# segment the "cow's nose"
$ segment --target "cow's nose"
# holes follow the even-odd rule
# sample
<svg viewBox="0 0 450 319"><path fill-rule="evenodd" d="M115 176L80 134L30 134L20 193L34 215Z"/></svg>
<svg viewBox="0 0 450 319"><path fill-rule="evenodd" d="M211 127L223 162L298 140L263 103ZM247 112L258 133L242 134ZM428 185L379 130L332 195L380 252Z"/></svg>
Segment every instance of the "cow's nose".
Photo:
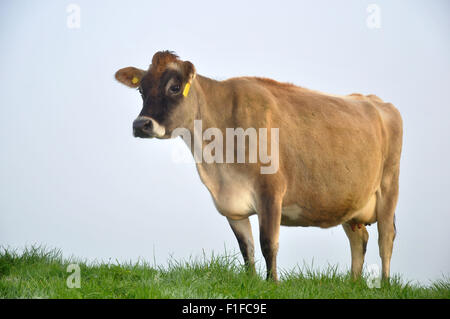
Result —
<svg viewBox="0 0 450 319"><path fill-rule="evenodd" d="M153 128L153 123L151 119L152 118L144 117L138 117L133 123L133 135L136 137L148 137L151 135Z"/></svg>

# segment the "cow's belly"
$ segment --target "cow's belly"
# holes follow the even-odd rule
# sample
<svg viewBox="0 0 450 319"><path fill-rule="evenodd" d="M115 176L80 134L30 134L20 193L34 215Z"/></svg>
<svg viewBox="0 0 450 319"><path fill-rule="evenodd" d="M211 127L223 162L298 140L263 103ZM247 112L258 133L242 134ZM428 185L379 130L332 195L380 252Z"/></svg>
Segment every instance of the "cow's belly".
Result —
<svg viewBox="0 0 450 319"><path fill-rule="evenodd" d="M207 187L211 194L216 207L221 214L231 219L238 220L248 217L257 213L256 204L258 199L253 186L252 180L247 176L243 174L234 173L233 171L222 172L219 180L216 176L220 174L208 174L199 166L199 172L203 182ZM363 206L359 210L345 211L326 211L304 208L301 203L290 202L288 205L282 205L281 225L288 226L313 226L325 228L342 224L346 222L361 223L372 223L376 221L375 212L376 196L374 193Z"/></svg>
<svg viewBox="0 0 450 319"><path fill-rule="evenodd" d="M363 207L355 211L335 213L330 212L326 213L313 212L306 209L297 204L290 205L282 207L281 225L288 226L301 226L305 227L312 226L327 228L342 224L348 222L359 224L371 224L376 222L376 214L375 210L376 202L376 195L374 194ZM213 199L216 207L221 214L231 219L238 220L254 215L256 212L253 190L245 187L235 187L228 187L213 195Z"/></svg>
<svg viewBox="0 0 450 319"><path fill-rule="evenodd" d="M303 215L304 211L299 205L295 204L291 205L282 207L281 225L288 226L314 226L314 223Z"/></svg>
<svg viewBox="0 0 450 319"><path fill-rule="evenodd" d="M342 224L348 222L356 224L371 224L376 222L376 213L375 209L376 205L376 194L373 194L369 199L364 206L357 210L344 212L323 212L311 211L304 208L297 204L287 206L283 206L282 211L281 224L287 226L314 226L326 228Z"/></svg>

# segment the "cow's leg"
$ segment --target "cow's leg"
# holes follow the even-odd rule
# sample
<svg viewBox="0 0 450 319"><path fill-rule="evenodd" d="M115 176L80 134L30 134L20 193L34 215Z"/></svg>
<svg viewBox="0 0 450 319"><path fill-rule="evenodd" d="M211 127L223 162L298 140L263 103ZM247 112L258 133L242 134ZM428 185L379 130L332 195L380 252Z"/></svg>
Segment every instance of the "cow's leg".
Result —
<svg viewBox="0 0 450 319"><path fill-rule="evenodd" d="M393 243L395 236L395 212L398 196L398 170L392 174L383 176L383 178L380 189L377 193L377 204L376 208L378 232L379 236L378 242L379 246L379 251L382 263L382 279L388 279L390 274L390 264L393 247Z"/></svg>
<svg viewBox="0 0 450 319"><path fill-rule="evenodd" d="M234 220L227 218L230 225L237 239L247 270L252 273L255 273L254 252L254 244L251 226L249 218L247 218L240 220Z"/></svg>
<svg viewBox="0 0 450 319"><path fill-rule="evenodd" d="M365 226L364 225L352 226L348 223L345 223L342 225L350 243L352 264L351 265L351 269L352 275L355 280L361 276L364 260L365 253L369 235Z"/></svg>
<svg viewBox="0 0 450 319"><path fill-rule="evenodd" d="M266 262L267 272L267 279L273 279L274 281L278 281L276 260L279 242L279 235L281 219L281 200L271 197L273 198L264 197L262 200L262 204L258 212L260 231L260 241L262 252Z"/></svg>

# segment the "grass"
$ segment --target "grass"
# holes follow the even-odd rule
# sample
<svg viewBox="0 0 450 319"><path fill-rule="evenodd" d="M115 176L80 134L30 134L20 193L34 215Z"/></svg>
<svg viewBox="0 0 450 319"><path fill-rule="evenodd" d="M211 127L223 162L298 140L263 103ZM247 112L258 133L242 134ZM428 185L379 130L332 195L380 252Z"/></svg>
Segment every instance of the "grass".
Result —
<svg viewBox="0 0 450 319"><path fill-rule="evenodd" d="M445 298L450 299L450 281L445 278L427 287L405 283L398 276L391 279L390 284L383 284L381 288L369 289L364 279L354 282L347 273L338 273L336 266L321 271L305 268L297 271L282 272L279 285L263 280L261 275L253 276L245 272L238 255L223 255L185 261L170 261L168 267L151 266L144 262L119 264L89 263L73 259L63 259L60 250L31 247L20 253L6 249L0 249L0 298ZM67 271L67 265L76 263L80 266L81 288L68 288L66 282L71 273Z"/></svg>

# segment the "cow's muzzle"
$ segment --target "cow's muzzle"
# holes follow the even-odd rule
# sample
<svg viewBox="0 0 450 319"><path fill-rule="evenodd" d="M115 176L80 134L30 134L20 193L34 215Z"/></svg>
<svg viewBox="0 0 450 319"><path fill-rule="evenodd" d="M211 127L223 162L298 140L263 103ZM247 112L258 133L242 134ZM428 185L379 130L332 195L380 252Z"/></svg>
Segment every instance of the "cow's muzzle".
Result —
<svg viewBox="0 0 450 319"><path fill-rule="evenodd" d="M159 124L153 119L149 117L145 116L140 116L134 120L133 125L133 134L135 137L146 138L156 137L160 137L164 136L165 132L165 127Z"/></svg>

